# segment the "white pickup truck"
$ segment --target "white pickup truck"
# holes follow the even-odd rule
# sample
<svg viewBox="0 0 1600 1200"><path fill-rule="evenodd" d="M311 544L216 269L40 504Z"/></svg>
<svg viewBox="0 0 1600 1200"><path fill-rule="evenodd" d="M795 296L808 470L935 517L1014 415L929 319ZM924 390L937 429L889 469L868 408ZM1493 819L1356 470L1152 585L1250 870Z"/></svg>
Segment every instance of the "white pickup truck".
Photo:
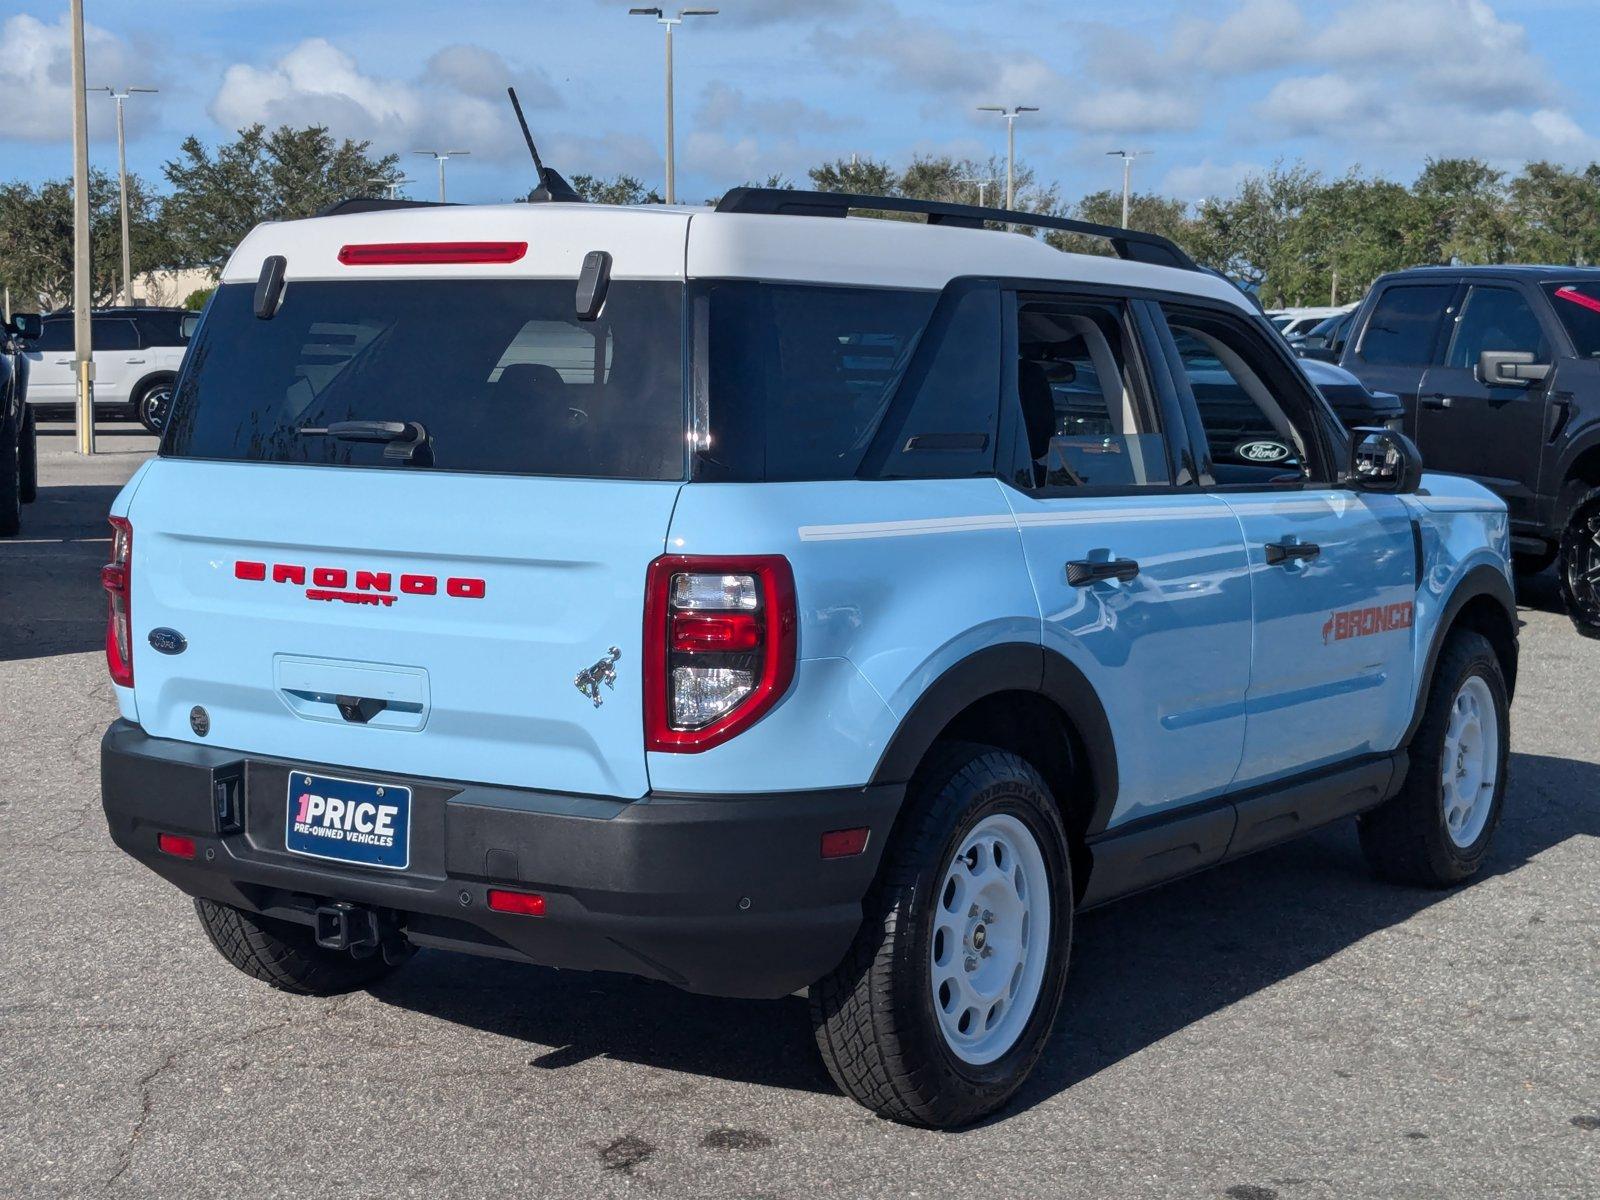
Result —
<svg viewBox="0 0 1600 1200"><path fill-rule="evenodd" d="M159 433L196 314L180 308L130 307L94 311L92 315L92 340L95 369L94 390L96 409L129 409L150 431ZM73 404L75 400L73 317L69 311L45 316L42 336L26 350L30 364L29 403L39 409Z"/></svg>

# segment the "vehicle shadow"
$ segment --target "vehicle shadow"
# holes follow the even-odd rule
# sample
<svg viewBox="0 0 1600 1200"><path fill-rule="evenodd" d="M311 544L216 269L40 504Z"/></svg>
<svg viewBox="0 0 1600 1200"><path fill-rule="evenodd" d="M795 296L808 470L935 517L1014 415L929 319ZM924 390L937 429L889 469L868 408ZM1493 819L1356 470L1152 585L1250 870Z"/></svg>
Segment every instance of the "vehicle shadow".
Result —
<svg viewBox="0 0 1600 1200"><path fill-rule="evenodd" d="M1516 581L1516 599L1519 606L1564 616L1566 611L1560 595L1557 576L1554 568L1549 568L1534 576L1517 576Z"/></svg>
<svg viewBox="0 0 1600 1200"><path fill-rule="evenodd" d="M0 662L96 650L104 645L106 622L105 596L97 574L109 555L110 532L105 518L121 484L41 486L36 502L24 509L22 531L18 536L0 540Z"/></svg>
<svg viewBox="0 0 1600 1200"><path fill-rule="evenodd" d="M1317 964L1377 931L1399 924L1453 893L1389 885L1374 878L1361 859L1350 821L1317 834L1088 914L1079 921L1064 1012L1042 1059L1017 1099L996 1119L1036 1105L1207 1016ZM803 1000L729 1001L689 995L668 986L618 976L565 973L504 961L426 953L372 992L387 1003L525 1042L534 1047L528 1066L553 1071L599 1056L696 1074L805 1091L833 1091L813 1047ZM1600 793L1600 765L1544 756L1513 754L1507 810L1482 878L1514 871L1539 853L1574 836L1600 837L1600 812L1583 800Z"/></svg>

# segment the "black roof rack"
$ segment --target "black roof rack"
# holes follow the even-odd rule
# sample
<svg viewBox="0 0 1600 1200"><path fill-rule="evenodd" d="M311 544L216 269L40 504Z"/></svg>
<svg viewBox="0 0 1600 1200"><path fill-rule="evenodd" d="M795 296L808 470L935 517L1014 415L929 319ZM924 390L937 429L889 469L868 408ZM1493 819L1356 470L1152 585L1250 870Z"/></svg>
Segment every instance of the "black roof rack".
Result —
<svg viewBox="0 0 1600 1200"><path fill-rule="evenodd" d="M1197 264L1171 240L1154 234L1044 214L910 198L739 186L727 192L716 206L716 212L753 214L846 217L852 209L926 214L930 224L982 229L986 223L1015 224L1057 230L1106 239L1121 259L1197 271Z"/></svg>
<svg viewBox="0 0 1600 1200"><path fill-rule="evenodd" d="M334 202L319 210L315 215L320 217L397 209L431 207L454 206L447 202L409 200L397 198L353 197Z"/></svg>

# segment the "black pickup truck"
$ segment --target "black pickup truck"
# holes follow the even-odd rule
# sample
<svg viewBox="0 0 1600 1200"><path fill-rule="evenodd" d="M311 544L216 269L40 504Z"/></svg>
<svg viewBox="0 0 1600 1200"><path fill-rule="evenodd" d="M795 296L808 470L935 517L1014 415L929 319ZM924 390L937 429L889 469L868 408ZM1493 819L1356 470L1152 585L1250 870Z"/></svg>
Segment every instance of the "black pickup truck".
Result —
<svg viewBox="0 0 1600 1200"><path fill-rule="evenodd" d="M34 416L26 403L28 379L28 361L23 352L25 342L37 339L41 331L39 318L31 314L18 314L0 326L0 537L13 536L20 531L21 506L35 500L37 488L37 448Z"/></svg>
<svg viewBox="0 0 1600 1200"><path fill-rule="evenodd" d="M1338 361L1370 387L1399 395L1405 408L1405 429L1419 445L1429 468L1470 476L1506 499L1511 519L1515 561L1520 572L1538 572L1558 560L1562 595L1579 631L1600 638L1600 268L1520 266L1420 267L1379 277L1355 316Z"/></svg>

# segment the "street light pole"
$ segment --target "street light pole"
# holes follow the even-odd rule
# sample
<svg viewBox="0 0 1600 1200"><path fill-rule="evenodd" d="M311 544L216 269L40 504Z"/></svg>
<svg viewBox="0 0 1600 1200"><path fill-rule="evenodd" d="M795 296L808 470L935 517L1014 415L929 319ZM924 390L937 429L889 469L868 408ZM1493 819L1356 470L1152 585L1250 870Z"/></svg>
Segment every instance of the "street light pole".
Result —
<svg viewBox="0 0 1600 1200"><path fill-rule="evenodd" d="M91 335L92 280L89 217L89 182L87 108L83 0L71 0L70 12L72 23L72 71L74 98L73 131L73 197L74 235L73 309L75 346L77 451L85 455L93 455L95 448L93 405L93 365Z"/></svg>
<svg viewBox="0 0 1600 1200"><path fill-rule="evenodd" d="M680 9L675 17L667 17L660 7L634 7L629 10L630 15L652 16L665 30L665 200L667 204L676 203L675 178L675 147L673 34L675 26L681 24L685 17L717 15L718 9L692 8Z"/></svg>
<svg viewBox="0 0 1600 1200"><path fill-rule="evenodd" d="M1133 163L1137 158L1152 155L1154 151L1146 150L1129 151L1120 149L1107 152L1107 156L1121 157L1123 164L1122 209L1121 224L1123 228L1129 228L1132 190L1131 185L1131 172Z"/></svg>
<svg viewBox="0 0 1600 1200"><path fill-rule="evenodd" d="M440 152L432 150L415 150L415 154L433 157L437 163L439 204L446 203L446 192L445 163L452 157L470 155L470 151L457 149Z"/></svg>
<svg viewBox="0 0 1600 1200"><path fill-rule="evenodd" d="M106 92L116 101L121 235L122 297L124 305L130 306L134 303L131 278L131 251L125 144L125 101L133 94L156 94L160 89L137 87L130 87L120 92L107 85L93 90Z"/></svg>
<svg viewBox="0 0 1600 1200"><path fill-rule="evenodd" d="M996 112L1002 114L1007 122L1007 154L1006 199L1005 206L1008 210L1014 208L1015 199L1014 188L1014 122L1021 113L1039 111L1037 106L1018 106L1008 109L1003 106L979 106L978 111Z"/></svg>

